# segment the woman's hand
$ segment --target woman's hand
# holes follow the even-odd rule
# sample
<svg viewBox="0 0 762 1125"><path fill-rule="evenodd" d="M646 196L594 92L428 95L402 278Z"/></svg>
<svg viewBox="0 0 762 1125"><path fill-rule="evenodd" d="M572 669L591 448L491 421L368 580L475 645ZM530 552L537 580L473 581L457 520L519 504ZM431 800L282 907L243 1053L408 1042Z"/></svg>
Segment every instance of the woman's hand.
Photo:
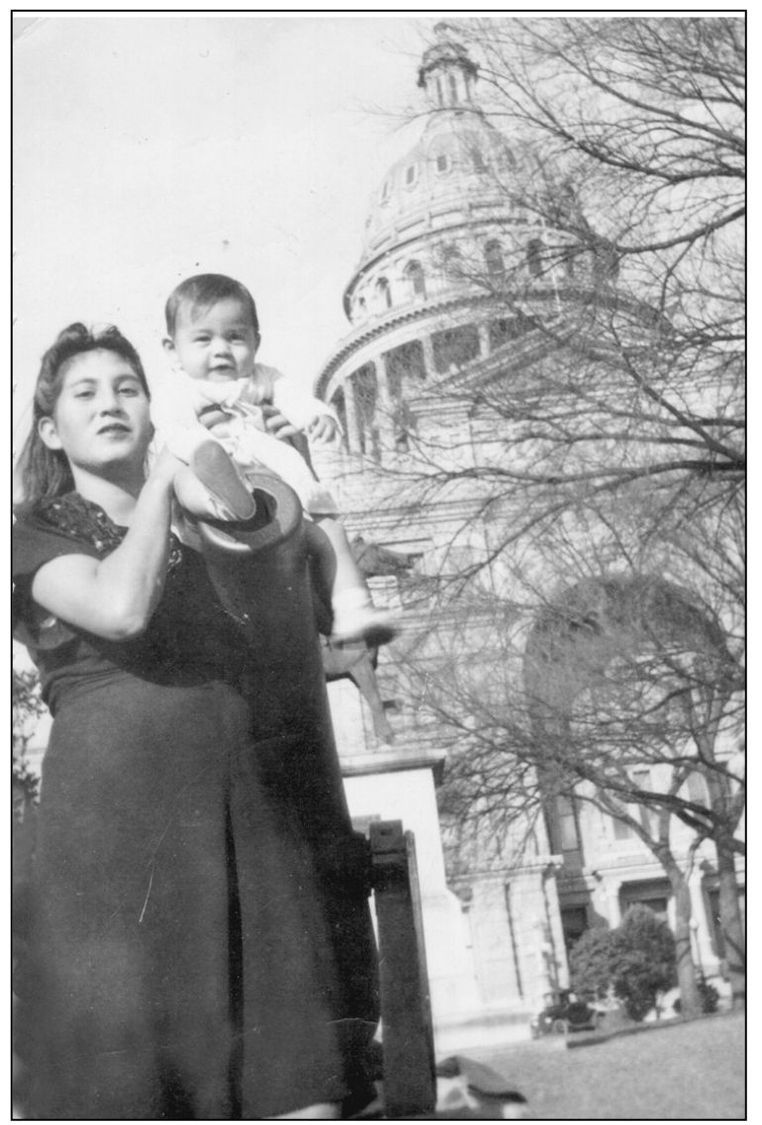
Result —
<svg viewBox="0 0 762 1125"><path fill-rule="evenodd" d="M173 454L167 445L164 445L152 465L146 482L151 481L168 487L172 485L176 474L185 464Z"/></svg>

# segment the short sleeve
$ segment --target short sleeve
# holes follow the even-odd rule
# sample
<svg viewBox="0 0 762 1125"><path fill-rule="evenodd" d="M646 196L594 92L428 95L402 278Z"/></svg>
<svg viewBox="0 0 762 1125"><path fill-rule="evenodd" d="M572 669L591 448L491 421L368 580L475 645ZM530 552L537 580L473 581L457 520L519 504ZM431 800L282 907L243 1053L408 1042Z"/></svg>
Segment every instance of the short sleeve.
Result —
<svg viewBox="0 0 762 1125"><path fill-rule="evenodd" d="M24 519L19 519L13 528L12 541L12 574L14 585L25 580L29 582L42 565L58 557L73 554L98 557L98 552L95 547L83 541L75 540L68 536L38 526Z"/></svg>
<svg viewBox="0 0 762 1125"><path fill-rule="evenodd" d="M45 618L44 613L32 601L31 588L34 577L38 570L49 561L66 555L77 554L97 557L97 552L91 545L40 527L24 519L19 519L13 528L12 539L12 609L14 636L23 643L40 647L52 647L63 642L71 637L71 632L53 617Z"/></svg>

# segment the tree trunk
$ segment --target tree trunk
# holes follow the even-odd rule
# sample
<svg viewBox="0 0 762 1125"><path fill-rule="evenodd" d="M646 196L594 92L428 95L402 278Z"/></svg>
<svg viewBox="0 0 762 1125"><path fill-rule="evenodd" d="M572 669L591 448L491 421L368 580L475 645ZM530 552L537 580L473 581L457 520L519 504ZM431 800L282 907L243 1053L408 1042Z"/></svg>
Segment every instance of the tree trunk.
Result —
<svg viewBox="0 0 762 1125"><path fill-rule="evenodd" d="M742 1009L746 1007L746 962L744 926L741 916L734 860L734 851L725 839L718 836L715 840L719 881L719 902L720 924L724 942L728 977L731 987L732 1007Z"/></svg>
<svg viewBox="0 0 762 1125"><path fill-rule="evenodd" d="M702 1005L697 983L691 948L691 929L690 925L692 910L690 892L687 880L678 865L671 857L662 853L659 857L670 881L675 903L675 932L677 977L681 996L681 1014L686 1018L698 1016L702 1013Z"/></svg>

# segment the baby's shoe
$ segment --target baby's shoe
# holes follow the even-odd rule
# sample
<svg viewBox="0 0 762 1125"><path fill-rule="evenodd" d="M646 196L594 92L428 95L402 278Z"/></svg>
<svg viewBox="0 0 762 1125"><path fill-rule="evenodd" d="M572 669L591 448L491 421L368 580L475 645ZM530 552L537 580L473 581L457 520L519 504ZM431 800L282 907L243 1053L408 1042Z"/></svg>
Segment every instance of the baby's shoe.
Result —
<svg viewBox="0 0 762 1125"><path fill-rule="evenodd" d="M233 462L221 445L217 441L209 440L201 443L191 453L188 466L190 473L179 472L175 479L175 492L180 505L198 519L211 518L227 521L246 521L252 519L256 512L256 504L250 492L238 474Z"/></svg>
<svg viewBox="0 0 762 1125"><path fill-rule="evenodd" d="M365 590L347 590L335 595L332 602L333 614L333 629L330 640L340 644L362 641L373 648L390 642L399 631L399 626L396 615L388 611L379 609L374 606Z"/></svg>

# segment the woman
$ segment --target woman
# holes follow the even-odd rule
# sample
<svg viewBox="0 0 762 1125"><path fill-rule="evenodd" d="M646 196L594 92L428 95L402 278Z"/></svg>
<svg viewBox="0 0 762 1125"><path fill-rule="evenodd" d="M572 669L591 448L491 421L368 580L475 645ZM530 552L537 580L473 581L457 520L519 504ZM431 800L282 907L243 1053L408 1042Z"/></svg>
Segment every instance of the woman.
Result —
<svg viewBox="0 0 762 1125"><path fill-rule="evenodd" d="M25 642L40 670L43 695L55 719L43 769L34 888L34 923L26 963L21 967L19 1049L30 1071L30 1116L41 1118L121 1118L338 1117L349 1072L336 1033L336 997L343 994L325 902L326 877L315 869L315 844L263 768L251 741L252 715L244 687L251 684L249 651L234 619L221 610L201 558L171 535L172 494L179 463L164 450L146 478L145 461L152 434L146 378L134 348L113 328L96 335L77 324L65 330L43 359L34 399L34 427L20 460L24 497L14 536L15 607Z"/></svg>

